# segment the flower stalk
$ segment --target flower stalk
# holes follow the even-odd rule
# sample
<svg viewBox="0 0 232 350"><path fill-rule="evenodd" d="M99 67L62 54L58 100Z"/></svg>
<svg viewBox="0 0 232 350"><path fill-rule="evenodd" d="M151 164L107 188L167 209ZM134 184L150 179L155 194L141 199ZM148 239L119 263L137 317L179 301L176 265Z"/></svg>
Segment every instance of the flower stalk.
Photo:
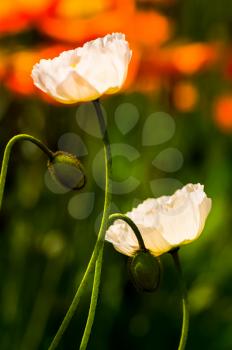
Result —
<svg viewBox="0 0 232 350"><path fill-rule="evenodd" d="M52 350L56 349L76 310L81 298L85 291L90 275L95 267L95 275L93 285L91 300L88 316L84 333L82 338L80 350L86 349L91 331L95 313L98 297L101 273L102 258L104 246L105 235L108 223L111 195L111 161L112 163L111 154L111 150L108 136L99 100L95 100L93 103L95 108L101 131L104 148L105 168L105 193L103 214L99 231L97 240L91 257L79 287L77 290L69 309L62 322L48 350Z"/></svg>
<svg viewBox="0 0 232 350"><path fill-rule="evenodd" d="M184 350L186 346L187 339L189 326L189 307L188 303L187 292L184 280L180 261L177 248L170 253L172 256L175 267L179 276L181 292L182 294L182 304L183 316L181 334L178 350Z"/></svg>
<svg viewBox="0 0 232 350"><path fill-rule="evenodd" d="M20 134L11 138L7 144L5 149L1 168L0 181L0 209L1 209L4 192L5 184L9 161L12 148L16 142L21 141L27 141L31 142L37 146L46 154L50 161L51 159L52 161L54 153L44 144L41 141L34 137L30 135L26 134Z"/></svg>
<svg viewBox="0 0 232 350"><path fill-rule="evenodd" d="M82 339L80 346L80 350L85 350L88 344L89 339L91 332L92 326L94 321L98 298L99 292L102 265L103 257L103 246L99 253L96 263L95 267L95 271L93 285L91 299L90 306L88 314L88 318L86 324Z"/></svg>
<svg viewBox="0 0 232 350"><path fill-rule="evenodd" d="M105 240L105 235L108 224L109 218L109 213L111 197L111 177L112 161L110 144L106 127L99 100L93 101L103 139L104 146L105 164L105 200L102 220L98 236L99 247L99 251L96 263L94 280L93 284L90 307L89 310L88 317L85 328L80 347L80 350L85 350L87 346L91 331L95 315L96 308L98 299L101 274L103 255L104 246ZM97 243L96 248L97 250Z"/></svg>
<svg viewBox="0 0 232 350"><path fill-rule="evenodd" d="M109 221L113 223L116 220L122 220L124 221L130 226L134 233L138 241L139 246L141 251L145 251L147 250L144 243L142 236L137 226L129 217L124 214L118 213L113 213L115 214L111 214L109 218Z"/></svg>

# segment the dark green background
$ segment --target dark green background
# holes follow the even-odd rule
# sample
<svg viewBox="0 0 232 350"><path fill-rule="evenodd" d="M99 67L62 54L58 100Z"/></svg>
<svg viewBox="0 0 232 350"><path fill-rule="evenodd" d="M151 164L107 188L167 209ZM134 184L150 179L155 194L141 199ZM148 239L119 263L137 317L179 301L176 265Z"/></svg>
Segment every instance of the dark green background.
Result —
<svg viewBox="0 0 232 350"><path fill-rule="evenodd" d="M96 237L94 227L95 221L102 209L104 192L95 184L92 175L92 163L97 151L101 149L101 140L89 135L78 127L75 117L77 107L51 106L37 99L16 97L1 87L0 96L0 138L1 156L8 139L17 133L26 132L38 137L53 150L57 150L57 142L64 133L71 132L81 136L90 152L83 160L88 179L87 189L82 190L95 192L94 210L87 220L76 220L69 215L67 206L74 193L54 194L45 186L46 157L20 143L14 148L10 162L4 201L1 213L0 258L0 348L4 350L24 350L47 349L49 344L68 308L90 257ZM179 171L171 175L183 183L204 183L207 194L213 199L213 208L202 236L198 241L181 249L180 253L189 294L191 312L190 329L187 349L228 350L232 348L232 264L231 203L232 189L231 182L232 160L231 134L223 134L215 125L212 116L212 102L219 93L231 87L231 83L223 78L220 66L206 72L202 72L192 78L200 92L200 102L194 111L185 115L178 112L170 105L156 98L151 98L138 94L117 95L102 101L108 115L108 129L112 143L127 143L137 149L142 155L141 159L132 166L122 157L116 158L113 170L116 179L126 179L131 173L142 182L135 191L126 195L114 195L113 201L122 212L130 210L135 198L144 199L152 195L149 185L149 180L170 176L156 169L150 164L158 152L168 147L177 147L184 156L184 164ZM173 350L177 348L181 324L181 307L177 276L169 256L162 256L163 274L160 288L155 294L138 294L128 279L126 257L116 252L110 244L106 244L100 295L95 321L88 349L110 350L119 349L162 349ZM223 40L227 46L231 45L232 3L228 0L182 0L167 13L177 21L176 38L206 41L213 39ZM175 119L176 131L173 138L160 146L142 147L141 142L141 131L148 115L157 111L167 112ZM90 285L76 314L65 334L59 349L71 350L78 348L87 314L90 295ZM141 113L138 123L127 135L122 135L115 125L114 110L123 102L133 103ZM40 40L36 33L26 32L22 35L2 39L2 45L15 42L30 43L36 38Z"/></svg>

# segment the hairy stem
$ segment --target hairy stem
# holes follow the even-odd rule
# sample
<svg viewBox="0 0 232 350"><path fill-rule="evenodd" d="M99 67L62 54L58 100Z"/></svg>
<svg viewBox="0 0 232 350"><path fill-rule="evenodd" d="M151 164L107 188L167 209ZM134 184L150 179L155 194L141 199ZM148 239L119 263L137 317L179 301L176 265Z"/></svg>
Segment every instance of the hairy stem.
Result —
<svg viewBox="0 0 232 350"><path fill-rule="evenodd" d="M171 252L172 257L177 271L179 276L181 290L182 296L182 309L183 314L182 327L180 340L178 348L178 350L184 350L186 345L188 333L189 325L189 308L187 296L187 292L182 272L182 270L179 257L178 252L176 249L175 251Z"/></svg>
<svg viewBox="0 0 232 350"><path fill-rule="evenodd" d="M82 340L82 350L86 348L91 331L94 318L98 295L101 273L101 267L104 244L105 234L107 228L111 196L111 150L104 119L99 101L97 100L93 102L97 115L102 135L102 138L104 146L105 168L105 193L103 214L99 231L97 241L83 278L66 315L63 320L48 350L54 350L58 345L64 333L76 310L81 297L85 292L87 283L90 275L93 271L96 263L96 275L94 278L94 282L92 291L91 302L87 321Z"/></svg>
<svg viewBox="0 0 232 350"><path fill-rule="evenodd" d="M109 210L110 201L111 197L110 193L111 187L110 181L111 169L111 152L110 145L106 128L105 122L100 105L99 100L93 101L96 112L98 118L99 124L103 138L104 145L105 163L105 181L106 183L105 188L106 197L107 201L105 201L103 216L104 222L103 220L99 232L99 236L101 244L98 257L96 263L94 280L88 317L85 328L80 347L80 350L85 350L87 346L88 342L90 336L95 314L99 292L99 288L101 276L101 270L102 264L105 234L108 222ZM107 215L107 217L104 216Z"/></svg>
<svg viewBox="0 0 232 350"><path fill-rule="evenodd" d="M6 146L4 153L1 169L0 180L0 209L1 209L4 191L9 161L10 156L12 148L15 143L19 141L27 141L31 142L37 146L47 155L50 160L53 158L53 152L45 145L39 140L36 138L30 135L24 134L18 134L10 139Z"/></svg>
<svg viewBox="0 0 232 350"><path fill-rule="evenodd" d="M147 250L144 243L142 236L137 226L129 217L124 214L118 213L117 213L110 215L109 220L109 221L122 220L124 221L130 226L134 233L138 241L138 242L140 249L141 250L145 251Z"/></svg>
<svg viewBox="0 0 232 350"><path fill-rule="evenodd" d="M91 297L91 301L89 310L88 317L84 333L82 339L80 347L80 350L82 350L86 349L91 332L92 327L94 320L95 314L98 298L100 282L102 265L103 255L103 248L99 251L99 255L96 262L94 280L93 284L93 288Z"/></svg>

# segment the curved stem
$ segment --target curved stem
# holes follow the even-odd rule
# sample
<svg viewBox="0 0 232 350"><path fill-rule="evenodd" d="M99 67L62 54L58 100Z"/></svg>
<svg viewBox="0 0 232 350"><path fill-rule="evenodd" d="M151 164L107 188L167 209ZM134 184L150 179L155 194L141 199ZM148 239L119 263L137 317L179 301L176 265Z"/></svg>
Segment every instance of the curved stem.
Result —
<svg viewBox="0 0 232 350"><path fill-rule="evenodd" d="M185 284L183 277L181 266L179 258L178 251L176 250L172 252L171 253L172 257L177 271L179 276L180 283L182 295L182 304L183 316L182 325L181 336L178 348L178 350L184 350L186 345L188 333L189 325L189 308L187 296L187 292Z"/></svg>
<svg viewBox="0 0 232 350"><path fill-rule="evenodd" d="M100 280L102 263L103 251L103 246L102 248L97 259L95 270L95 274L94 278L93 287L90 306L88 315L88 319L86 325L82 340L80 347L80 350L85 350L87 346L89 337L91 332L92 325L94 320L95 313L99 291ZM141 250L145 251L147 250L144 243L143 239L139 230L135 223L128 217L125 215L120 213L117 213L110 215L108 221L112 221L112 222L119 219L125 221L132 229L135 234L139 244Z"/></svg>
<svg viewBox="0 0 232 350"><path fill-rule="evenodd" d="M90 275L93 271L97 260L98 268L102 261L102 256L104 245L105 234L108 222L109 210L110 203L111 197L111 183L110 179L111 175L111 152L110 145L103 115L101 109L100 104L98 100L93 102L97 115L101 131L103 138L104 149L105 165L105 194L103 214L97 240L91 257L86 270L79 287L75 295L67 313L64 318L48 350L54 350L58 345L66 329L74 314L79 303L80 299L84 292ZM97 268L96 271L95 282L93 286L92 295L91 300L95 300L95 302L90 304L89 313L82 341L86 348L91 330L95 312L98 295L98 286L100 282L101 269Z"/></svg>
<svg viewBox="0 0 232 350"><path fill-rule="evenodd" d="M130 226L134 233L138 241L138 242L140 249L141 250L145 251L147 250L144 243L142 236L137 226L129 217L124 214L118 213L117 213L110 215L109 220L109 221L122 220L124 221Z"/></svg>
<svg viewBox="0 0 232 350"><path fill-rule="evenodd" d="M103 256L103 247L100 251L96 262L94 279L90 306L89 310L88 317L84 333L82 339L81 344L79 349L81 350L85 350L87 346L91 331L94 320L95 314L98 298L100 282L101 273Z"/></svg>
<svg viewBox="0 0 232 350"><path fill-rule="evenodd" d="M93 272L98 252L94 250L88 265L81 282L78 288L71 304L59 328L50 345L48 350L52 350L56 349L62 337L72 318L76 310L80 300L85 290L88 280L88 278L92 272Z"/></svg>
<svg viewBox="0 0 232 350"><path fill-rule="evenodd" d="M53 152L45 145L39 140L36 138L30 135L24 134L20 134L11 138L7 144L5 149L1 168L0 181L0 208L1 208L4 191L8 166L11 150L14 144L18 141L29 141L33 143L39 147L48 157L50 159L54 158L53 157Z"/></svg>
<svg viewBox="0 0 232 350"><path fill-rule="evenodd" d="M109 214L111 194L110 195L111 185L110 179L112 162L111 155L111 150L104 118L99 101L97 100L93 102L96 112L98 118L99 124L103 138L104 147L105 163L105 201L103 214L102 221L98 237L101 243L99 250L99 254L97 258L93 285L90 306L87 320L85 328L80 347L79 350L85 350L87 346L91 331L95 315L97 303L99 292L99 288L101 276L101 271L103 255L105 235L109 218L108 219Z"/></svg>

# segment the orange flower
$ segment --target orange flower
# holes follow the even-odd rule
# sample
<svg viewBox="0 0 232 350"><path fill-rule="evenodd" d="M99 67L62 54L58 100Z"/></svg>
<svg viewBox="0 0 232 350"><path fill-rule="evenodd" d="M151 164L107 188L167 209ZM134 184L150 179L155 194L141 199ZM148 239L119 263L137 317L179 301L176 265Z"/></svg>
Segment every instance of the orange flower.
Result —
<svg viewBox="0 0 232 350"><path fill-rule="evenodd" d="M27 25L28 24L28 20L18 12L14 5L14 3L10 1L1 1L0 4L0 33L6 33L23 30Z"/></svg>
<svg viewBox="0 0 232 350"><path fill-rule="evenodd" d="M70 0L58 0L55 8L54 9L53 13L55 17L66 18L70 19L71 18L88 18L95 16L99 14L116 10L122 11L124 10L129 11L133 11L135 7L135 3L134 0L96 0L92 1Z"/></svg>
<svg viewBox="0 0 232 350"><path fill-rule="evenodd" d="M123 87L122 86L122 91L128 90L134 83L139 70L141 55L140 50L135 46L131 45L132 53L133 53L132 56L128 69L127 77Z"/></svg>
<svg viewBox="0 0 232 350"><path fill-rule="evenodd" d="M4 1L4 0L0 2L0 33L8 33L25 29L26 27L30 25L31 21L35 20L39 17L50 11L53 7L57 0L26 0Z"/></svg>
<svg viewBox="0 0 232 350"><path fill-rule="evenodd" d="M144 66L151 60L147 56L151 49L155 50L170 38L171 30L170 24L166 17L154 11L139 11L135 9L135 0L97 0L90 2L85 2L77 0L36 0L36 5L33 9L34 3L29 3L29 0L16 0L20 6L16 6L16 13L20 13L25 22L28 18L38 24L38 29L54 38L71 44L71 46L75 46L91 39L102 36L109 32L124 32L134 52L130 66L127 79L124 88L132 87L136 90L149 91L156 89L160 86L160 77L157 79L153 65ZM25 94L33 93L34 89L31 83L30 77L27 75L34 62L39 58L35 51L23 51L25 52L15 54L10 62L11 69L8 70L7 85L14 91ZM146 57L142 61L146 64L141 67L140 62L141 58ZM140 76L137 83L135 78ZM23 24L27 26L27 21ZM23 64L24 59L27 64ZM43 17L38 16L42 14L43 12Z"/></svg>
<svg viewBox="0 0 232 350"><path fill-rule="evenodd" d="M68 0L60 0L57 5L52 14L45 16L39 24L39 30L56 39L68 42L77 42L82 43L88 40L103 36L110 32L122 32L126 34L126 38L131 44L136 43L143 46L156 46L166 41L170 36L170 25L168 20L163 16L154 11L137 11L135 8L134 0L98 0L90 2L84 2Z"/></svg>
<svg viewBox="0 0 232 350"><path fill-rule="evenodd" d="M216 101L214 105L214 117L217 124L221 129L222 130L226 132L232 132L232 94L227 94L219 97Z"/></svg>
<svg viewBox="0 0 232 350"><path fill-rule="evenodd" d="M163 48L153 53L154 59L153 63L154 67L158 71L169 74L175 74L179 73L189 75L194 74L215 62L217 57L217 50L213 45L200 43L188 43L190 44L185 44L171 45L173 46Z"/></svg>
<svg viewBox="0 0 232 350"><path fill-rule="evenodd" d="M42 58L51 58L55 56L60 52L68 48L60 45L54 45L49 47L35 50L27 50L21 51L14 53L7 58L7 72L5 80L5 85L12 91L19 94L28 95L33 94L36 90L33 84L31 77L31 71L33 66L36 62Z"/></svg>
<svg viewBox="0 0 232 350"><path fill-rule="evenodd" d="M187 112L192 111L195 106L197 102L198 96L198 92L196 88L191 82L181 81L176 84L175 85L173 91L173 103L176 109L182 112Z"/></svg>
<svg viewBox="0 0 232 350"><path fill-rule="evenodd" d="M214 48L210 45L199 43L192 43L194 44L189 44L177 47L166 53L167 55L171 52L171 63L176 70L184 74L193 74L211 64L215 61L216 57L216 53Z"/></svg>
<svg viewBox="0 0 232 350"><path fill-rule="evenodd" d="M145 55L140 55L140 61L136 71L136 75L134 76L134 80L129 87L131 91L137 91L149 94L159 90L161 86L160 75L158 74L153 70L151 57L145 53L143 54ZM133 58L134 54L132 57L132 61L134 59Z"/></svg>
<svg viewBox="0 0 232 350"><path fill-rule="evenodd" d="M158 46L162 44L167 41L170 37L171 33L170 24L167 18L157 12L153 11L135 11L128 20L128 22L124 24L125 26L124 31L128 38L130 40L144 47L153 48Z"/></svg>
<svg viewBox="0 0 232 350"><path fill-rule="evenodd" d="M222 59L223 58L221 63L221 67L224 67L224 78L227 79L232 79L232 52L231 47L226 47L228 48L221 48L222 55Z"/></svg>
<svg viewBox="0 0 232 350"><path fill-rule="evenodd" d="M31 94L34 90L30 80L29 69L33 64L37 53L30 51L20 51L22 52L17 52L13 54L9 57L9 62L7 68L7 72L8 72L5 83L8 88L17 93L26 94L24 95Z"/></svg>
<svg viewBox="0 0 232 350"><path fill-rule="evenodd" d="M136 2L139 7L153 6L156 5L167 6L172 5L176 3L176 0L137 0Z"/></svg>
<svg viewBox="0 0 232 350"><path fill-rule="evenodd" d="M71 43L75 45L103 36L109 32L125 32L126 38L132 47L134 53L132 59L129 69L128 76L125 86L126 88L133 85L134 80L140 69L139 63L141 56L146 56L150 50L158 47L169 39L171 34L171 30L170 23L166 17L155 11L139 11L135 9L135 0L97 0L93 2L84 2L69 0L59 0L53 12L43 17L42 21L40 21L38 29L55 39ZM154 85L154 78L149 89L150 91ZM149 75L149 69L146 70ZM144 82L146 85L146 76Z"/></svg>
<svg viewBox="0 0 232 350"><path fill-rule="evenodd" d="M97 0L93 1L67 0L58 0L56 7L54 7L54 11L46 16L45 15L39 25L39 30L56 39L71 42L77 42L82 43L90 39L103 36L107 32L121 31L114 28L120 18L117 14L121 14L124 18L126 13L128 13L134 10L134 0ZM109 26L102 31L102 23L107 22Z"/></svg>
<svg viewBox="0 0 232 350"><path fill-rule="evenodd" d="M6 61L4 56L2 55L0 55L0 81L4 78L6 69Z"/></svg>
<svg viewBox="0 0 232 350"><path fill-rule="evenodd" d="M195 43L189 44L175 45L163 47L157 47L152 50L148 48L144 48L141 52L140 64L135 79L136 80L132 87L133 89L144 92L151 92L160 89L168 84L168 89L172 89L174 84L179 77L193 75L206 68L212 66L219 56L217 47L211 44ZM196 93L192 93L193 101L195 98L193 95ZM178 106L181 108L185 109L185 106ZM181 87L181 93L183 93L183 89ZM185 89L189 94L189 89Z"/></svg>

